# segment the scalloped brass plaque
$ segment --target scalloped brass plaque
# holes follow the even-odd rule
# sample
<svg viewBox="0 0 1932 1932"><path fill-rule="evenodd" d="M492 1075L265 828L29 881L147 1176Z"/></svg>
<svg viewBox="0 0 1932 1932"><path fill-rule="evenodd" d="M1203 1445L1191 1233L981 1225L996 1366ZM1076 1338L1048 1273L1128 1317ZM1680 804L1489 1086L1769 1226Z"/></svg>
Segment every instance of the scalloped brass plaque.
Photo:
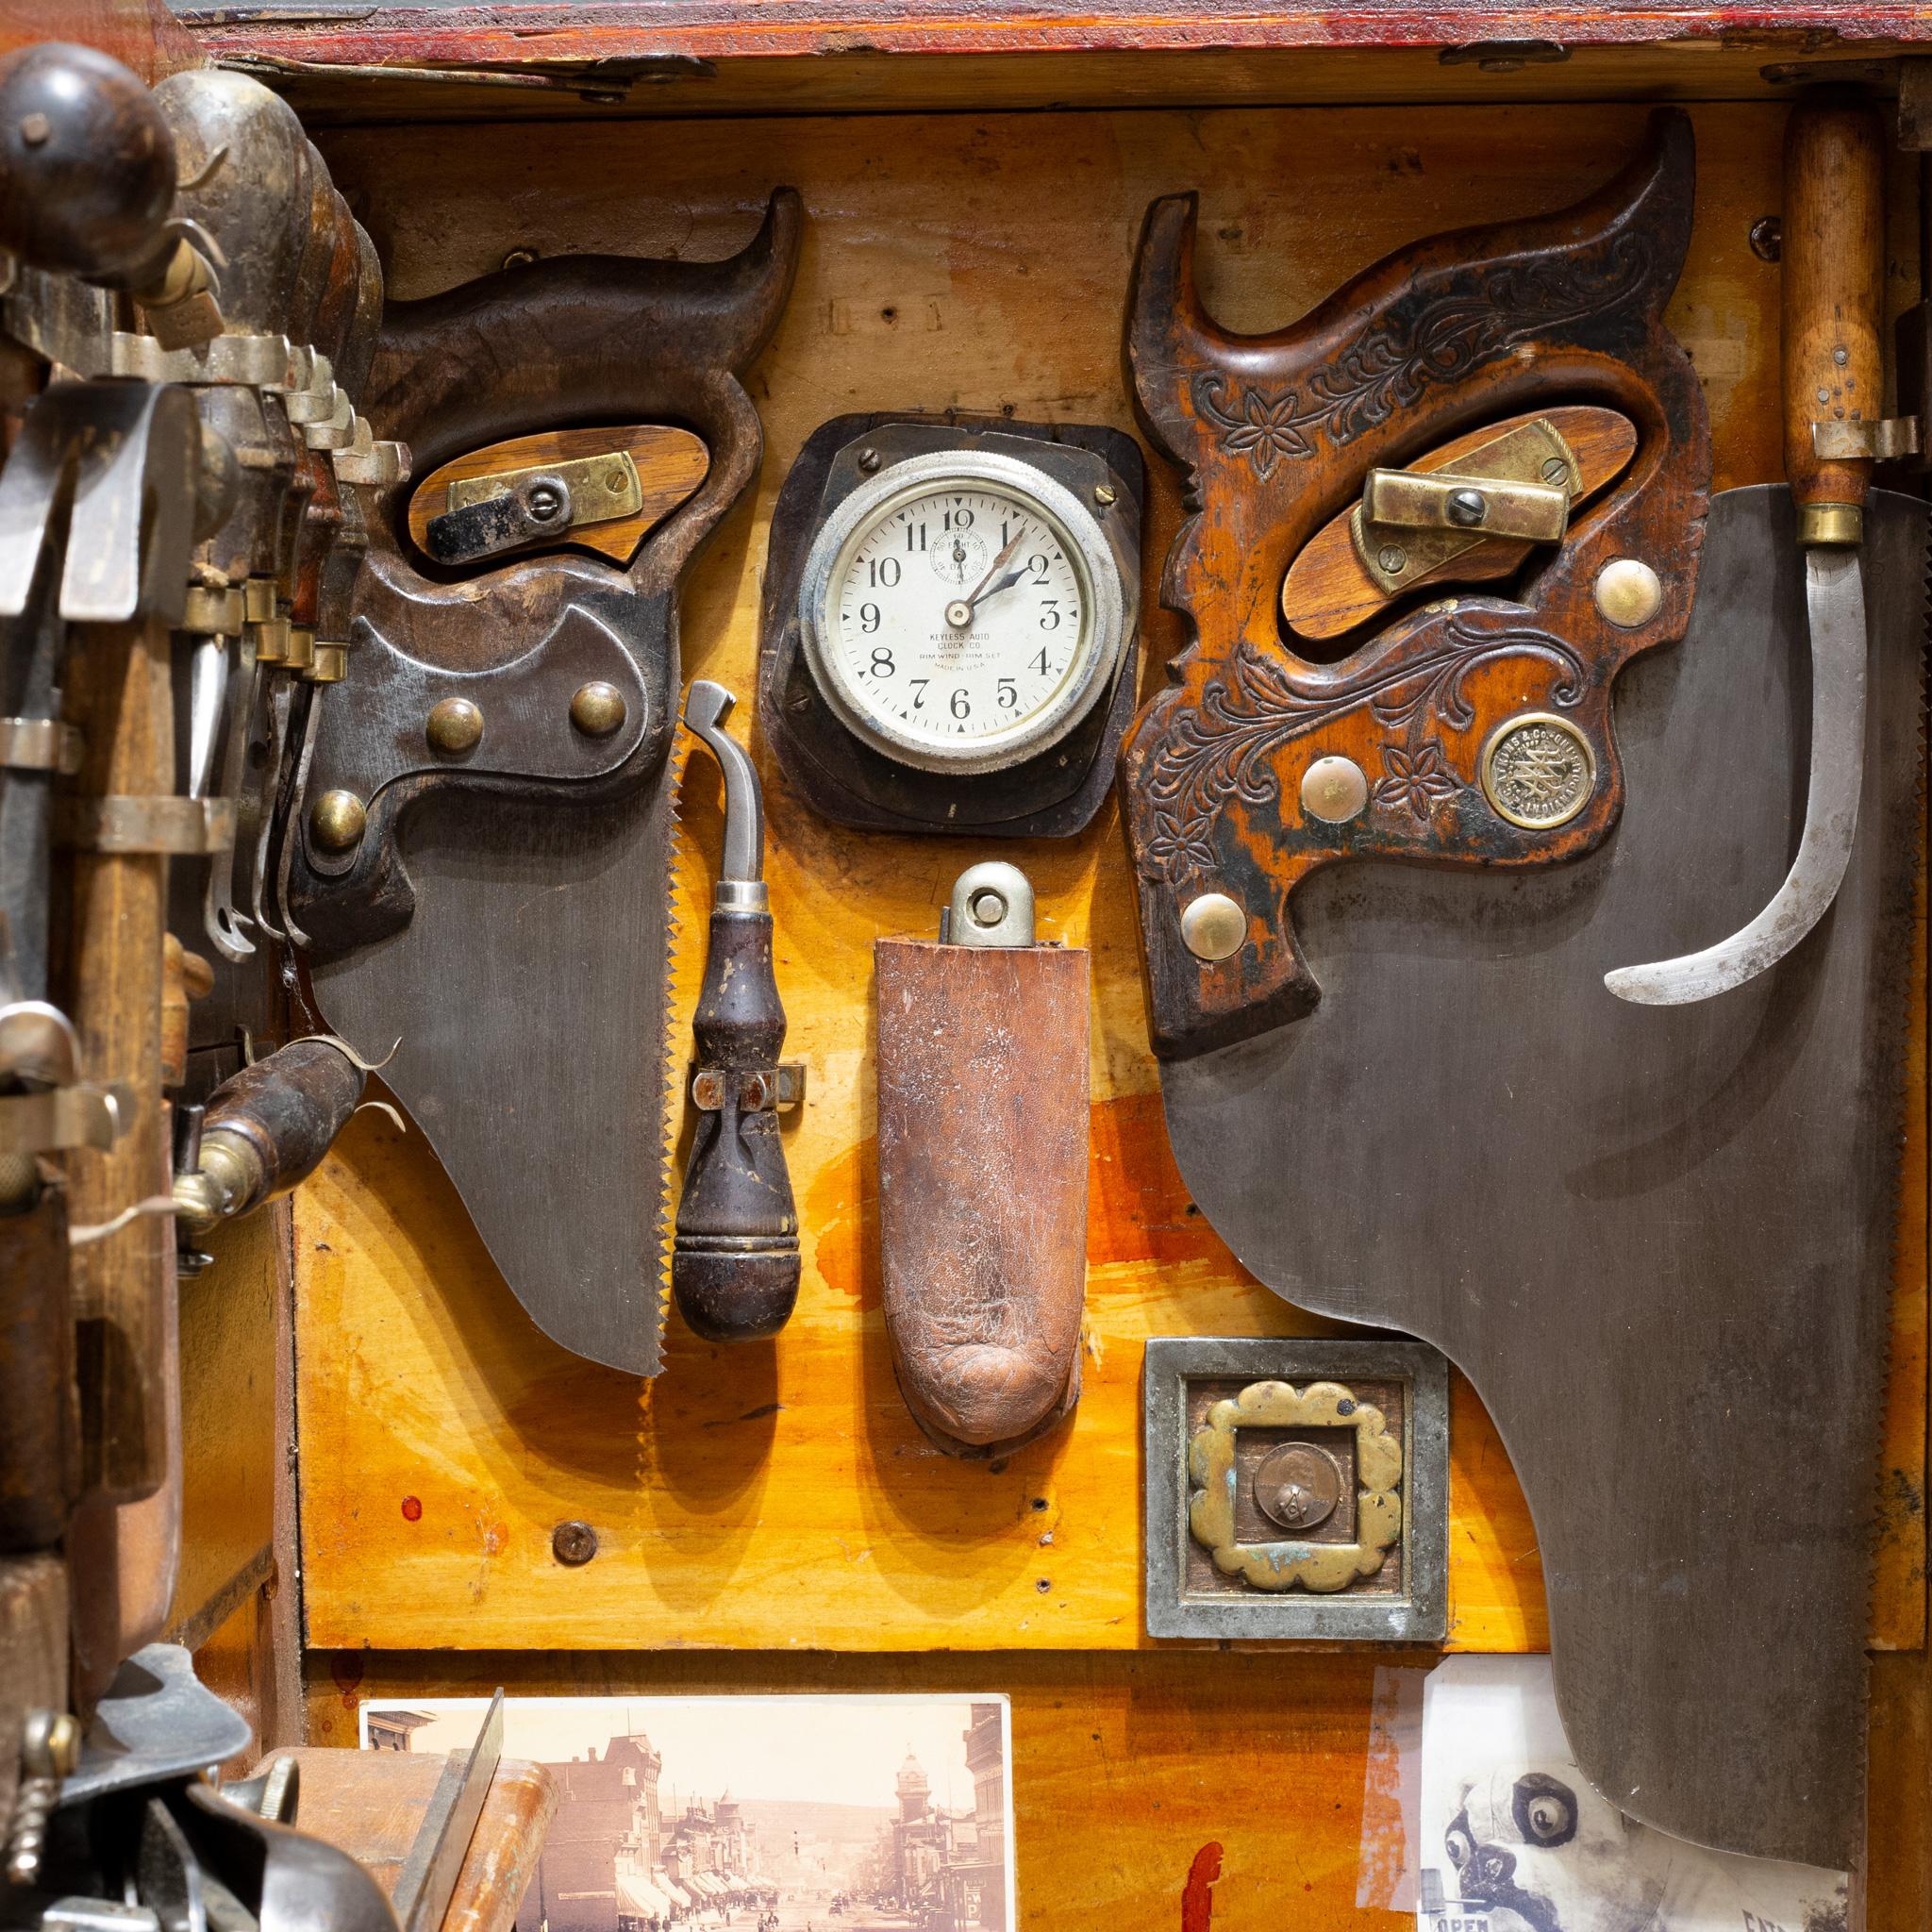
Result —
<svg viewBox="0 0 1932 1932"><path fill-rule="evenodd" d="M1403 1447L1399 1437L1389 1433L1382 1410L1335 1381L1317 1381L1299 1391L1285 1381L1260 1381L1214 1405L1189 1446L1190 1529L1222 1572L1262 1591L1306 1590L1329 1594L1378 1574L1402 1531ZM1328 1497L1330 1469L1354 1485L1353 1536L1343 1541L1314 1541L1303 1536L1255 1541L1242 1539L1237 1524L1243 1491L1270 1522L1314 1533L1334 1515ZM1296 1441L1245 1463L1237 1454L1241 1430L1332 1431L1346 1442L1347 1460L1319 1441Z"/></svg>

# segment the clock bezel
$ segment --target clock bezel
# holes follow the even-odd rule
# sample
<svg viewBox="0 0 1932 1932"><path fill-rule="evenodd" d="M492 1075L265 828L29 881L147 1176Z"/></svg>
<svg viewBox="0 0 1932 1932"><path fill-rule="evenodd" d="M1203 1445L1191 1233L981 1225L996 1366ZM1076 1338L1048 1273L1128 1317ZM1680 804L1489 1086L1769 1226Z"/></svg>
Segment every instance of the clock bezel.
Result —
<svg viewBox="0 0 1932 1932"><path fill-rule="evenodd" d="M1098 519L1074 492L1033 463L999 452L935 451L893 462L850 491L830 513L812 541L801 580L797 607L801 640L812 679L836 718L856 737L888 758L924 772L978 775L1013 768L1051 748L1077 727L1114 678L1127 634L1117 559ZM1081 583L1086 626L1080 660L1053 699L1021 724L954 748L907 732L891 718L874 711L847 679L831 631L829 603L836 591L839 563L863 533L910 497L924 496L955 481L972 487L991 484L1025 500L1035 513L1056 529Z"/></svg>

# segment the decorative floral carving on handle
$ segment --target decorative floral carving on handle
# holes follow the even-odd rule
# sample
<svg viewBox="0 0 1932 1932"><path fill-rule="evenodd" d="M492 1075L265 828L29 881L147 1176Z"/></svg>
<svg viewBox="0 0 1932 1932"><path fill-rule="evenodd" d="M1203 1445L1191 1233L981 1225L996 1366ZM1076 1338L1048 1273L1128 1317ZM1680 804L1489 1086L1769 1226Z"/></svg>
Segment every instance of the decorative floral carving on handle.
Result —
<svg viewBox="0 0 1932 1932"><path fill-rule="evenodd" d="M1336 445L1347 444L1403 408L1415 406L1429 386L1452 384L1523 341L1553 333L1645 294L1652 267L1652 246L1643 235L1625 235L1580 265L1531 260L1456 273L1433 294L1406 297L1310 379L1306 393L1241 386L1219 371L1199 371L1192 379L1194 404L1201 416L1222 429L1221 449L1249 458L1260 479L1270 478L1280 459L1313 456L1312 434L1324 431Z"/></svg>
<svg viewBox="0 0 1932 1932"><path fill-rule="evenodd" d="M1254 807L1273 802L1280 791L1272 760L1284 746L1348 711L1367 706L1379 723L1408 733L1403 775L1391 758L1374 798L1378 805L1405 804L1424 821L1439 802L1461 789L1427 731L1435 724L1465 730L1474 722L1464 683L1477 666L1504 657L1539 658L1560 673L1550 702L1565 708L1577 703L1586 688L1586 671L1576 651L1557 636L1531 625L1481 627L1466 616L1450 615L1442 624L1440 642L1416 656L1321 684L1245 641L1237 652L1227 678L1208 684L1200 706L1176 712L1145 784L1153 832L1141 850L1143 868L1172 882L1215 870L1214 821L1231 800ZM1382 794L1400 774L1400 790Z"/></svg>

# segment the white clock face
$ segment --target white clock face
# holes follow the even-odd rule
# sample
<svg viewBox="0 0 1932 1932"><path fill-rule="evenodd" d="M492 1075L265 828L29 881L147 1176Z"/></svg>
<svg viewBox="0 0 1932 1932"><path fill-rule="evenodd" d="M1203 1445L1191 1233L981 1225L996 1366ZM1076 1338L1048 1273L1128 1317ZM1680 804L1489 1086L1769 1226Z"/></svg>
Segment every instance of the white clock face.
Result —
<svg viewBox="0 0 1932 1932"><path fill-rule="evenodd" d="M1031 757L1073 727L1118 658L1119 594L1102 536L1080 503L1058 484L1011 458L924 457L894 466L847 499L816 543L804 586L807 644L823 691L847 724L890 756L929 769L991 770Z"/></svg>

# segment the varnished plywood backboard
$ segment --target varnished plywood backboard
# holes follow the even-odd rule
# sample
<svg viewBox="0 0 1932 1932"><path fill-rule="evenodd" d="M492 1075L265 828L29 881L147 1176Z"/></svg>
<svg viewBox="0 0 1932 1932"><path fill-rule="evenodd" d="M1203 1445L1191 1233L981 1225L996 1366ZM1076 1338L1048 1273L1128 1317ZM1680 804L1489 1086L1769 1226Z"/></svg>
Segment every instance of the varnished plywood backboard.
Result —
<svg viewBox="0 0 1932 1932"><path fill-rule="evenodd" d="M365 1112L297 1202L298 1345L305 1605L310 1643L327 1648L1118 1648L1141 1645L1139 1355L1149 1334L1269 1335L1320 1329L1247 1278L1187 1199L1166 1145L1141 999L1129 874L1113 810L1079 841L1021 847L849 834L811 818L754 743L767 782L778 981L812 1089L787 1139L807 1257L798 1314L774 1346L713 1349L671 1323L666 1374L651 1386L574 1360L541 1338L506 1290L423 1143ZM1230 327L1275 326L1394 245L1431 231L1562 205L1611 173L1641 138L1641 107L1569 106L1122 112L341 129L325 137L336 178L381 245L397 295L417 296L497 267L511 249L724 255L743 243L773 184L797 185L810 212L802 267L786 323L751 380L768 439L759 490L698 567L684 607L685 672L721 679L752 707L765 526L784 469L812 428L839 411L925 407L1133 427L1119 344L1133 245L1151 197L1200 189L1206 299ZM1072 1426L996 1465L958 1464L927 1446L896 1396L880 1320L873 1144L870 949L877 933L931 933L956 872L990 856L1016 858L1035 879L1042 934L1093 950L1092 1160L1085 1392ZM1782 109L1732 104L1701 108L1698 227L1670 319L1706 380L1720 488L1778 476L1777 272L1750 252L1751 224L1777 207ZM1451 1644L1474 1649L1538 1648L1546 1641L1535 1537L1506 1457L1478 1402L1458 1383L1452 1416ZM1924 1241L1903 1263L1890 1431L1889 1510L1874 1640L1914 1646L1923 1633ZM715 774L701 762L687 784L677 1057L683 1057L719 836ZM1158 572L1179 511L1174 476L1154 461L1143 588L1147 687L1182 640L1158 603ZM558 1079L624 1045L582 1038L564 989L529 1016L532 1063ZM597 1531L595 1559L572 1570L551 1557L553 1526L577 1517Z"/></svg>

